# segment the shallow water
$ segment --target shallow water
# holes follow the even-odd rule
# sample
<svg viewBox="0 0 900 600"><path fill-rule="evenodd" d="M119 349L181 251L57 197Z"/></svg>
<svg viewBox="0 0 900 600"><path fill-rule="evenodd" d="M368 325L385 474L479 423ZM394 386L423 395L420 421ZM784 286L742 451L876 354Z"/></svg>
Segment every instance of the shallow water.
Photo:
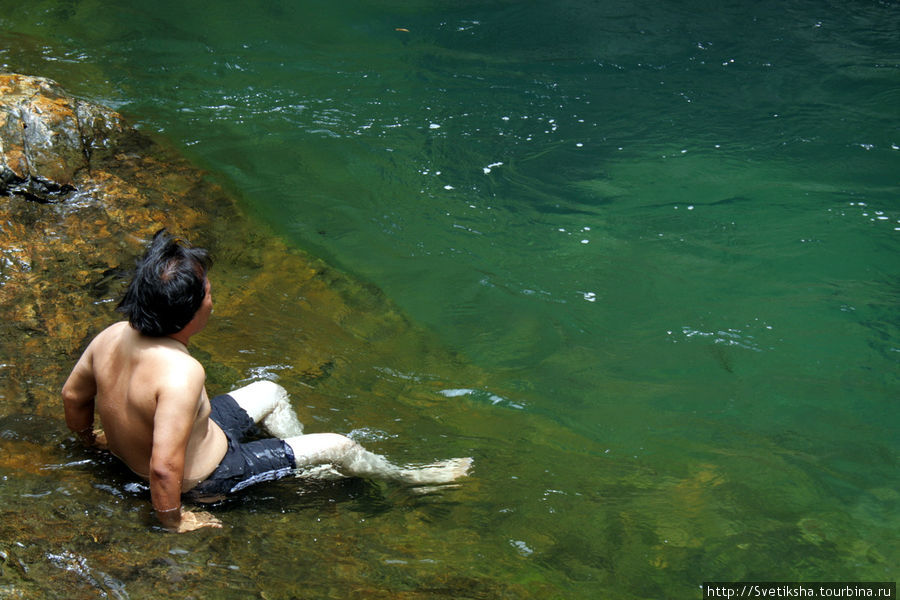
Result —
<svg viewBox="0 0 900 600"><path fill-rule="evenodd" d="M0 0L0 67L55 78L73 93L114 106L147 130L167 136L241 198L245 210L289 241L377 288L479 372L419 356L415 343L366 358L350 354L314 392L276 360L284 302L271 306L271 347L243 347L239 338L220 342L245 354L243 375L281 376L302 416L322 429L348 432L394 456L472 452L476 474L463 489L423 498L376 484L353 482L308 491L283 481L222 508L234 529L176 540L145 529L141 490L102 492L103 481L89 465L62 487L84 510L110 513L124 533L105 534L102 543L134 558L106 584L96 567L71 567L85 594L202 593L203 597L536 597L684 597L705 580L896 580L900 562L897 475L900 195L900 12L894 2L827 4L816 2L638 3L572 2L259 3L122 3L35 1L24 7ZM6 473L4 503L30 502L58 513L66 504L34 480ZM52 574L88 555L89 535L80 547L55 546L33 562ZM4 429L22 439L21 419ZM10 546L8 557L38 552Z"/></svg>

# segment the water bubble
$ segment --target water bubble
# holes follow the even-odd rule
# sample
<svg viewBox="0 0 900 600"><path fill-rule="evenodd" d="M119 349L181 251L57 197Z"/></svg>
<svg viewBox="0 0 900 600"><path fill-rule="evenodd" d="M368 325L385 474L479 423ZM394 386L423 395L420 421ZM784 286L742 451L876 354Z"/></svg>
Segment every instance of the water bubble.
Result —
<svg viewBox="0 0 900 600"><path fill-rule="evenodd" d="M520 540L514 540L510 539L509 542L512 546L518 550L518 552L524 556L530 556L534 552L531 548L527 546L525 542Z"/></svg>

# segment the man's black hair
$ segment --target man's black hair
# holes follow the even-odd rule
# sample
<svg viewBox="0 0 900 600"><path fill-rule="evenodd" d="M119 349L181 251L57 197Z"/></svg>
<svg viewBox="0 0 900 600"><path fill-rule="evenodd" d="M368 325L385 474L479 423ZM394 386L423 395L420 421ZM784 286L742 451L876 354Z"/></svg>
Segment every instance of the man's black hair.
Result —
<svg viewBox="0 0 900 600"><path fill-rule="evenodd" d="M136 271L116 309L126 315L133 328L148 336L160 337L179 332L188 324L200 308L206 293L205 281L207 273L212 264L208 252L201 248L195 248L185 241L172 236L164 228L154 235L145 253L137 262Z"/></svg>

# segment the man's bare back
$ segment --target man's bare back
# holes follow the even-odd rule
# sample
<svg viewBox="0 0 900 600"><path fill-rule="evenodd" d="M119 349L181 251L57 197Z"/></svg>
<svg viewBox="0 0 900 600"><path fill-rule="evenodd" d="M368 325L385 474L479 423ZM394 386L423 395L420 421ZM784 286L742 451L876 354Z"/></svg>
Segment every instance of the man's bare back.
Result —
<svg viewBox="0 0 900 600"><path fill-rule="evenodd" d="M209 419L210 405L204 385L205 376L202 365L192 357L181 343L168 337L154 338L141 335L126 322L120 322L109 327L96 337L77 367L85 368L85 377L92 376L96 386L95 409L100 417L109 450L123 461L136 473L146 479L150 478L151 460L154 438L154 426L159 398L168 395L182 396L179 403L192 402L196 405L189 440L186 447L182 491L186 491L208 476L220 462L227 448L227 441L221 429Z"/></svg>

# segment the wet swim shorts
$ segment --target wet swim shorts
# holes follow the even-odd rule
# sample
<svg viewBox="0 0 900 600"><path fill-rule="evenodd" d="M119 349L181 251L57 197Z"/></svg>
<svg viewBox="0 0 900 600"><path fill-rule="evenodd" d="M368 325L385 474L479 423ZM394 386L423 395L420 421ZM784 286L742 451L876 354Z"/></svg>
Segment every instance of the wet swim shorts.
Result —
<svg viewBox="0 0 900 600"><path fill-rule="evenodd" d="M260 431L250 417L231 396L224 394L211 399L211 419L222 428L226 435L228 444L227 452L217 468L209 477L187 492L186 495L195 499L219 497L226 494L235 492L251 485L284 477L292 472L295 463L293 451L283 440L272 438L243 442L248 437L259 435Z"/></svg>

